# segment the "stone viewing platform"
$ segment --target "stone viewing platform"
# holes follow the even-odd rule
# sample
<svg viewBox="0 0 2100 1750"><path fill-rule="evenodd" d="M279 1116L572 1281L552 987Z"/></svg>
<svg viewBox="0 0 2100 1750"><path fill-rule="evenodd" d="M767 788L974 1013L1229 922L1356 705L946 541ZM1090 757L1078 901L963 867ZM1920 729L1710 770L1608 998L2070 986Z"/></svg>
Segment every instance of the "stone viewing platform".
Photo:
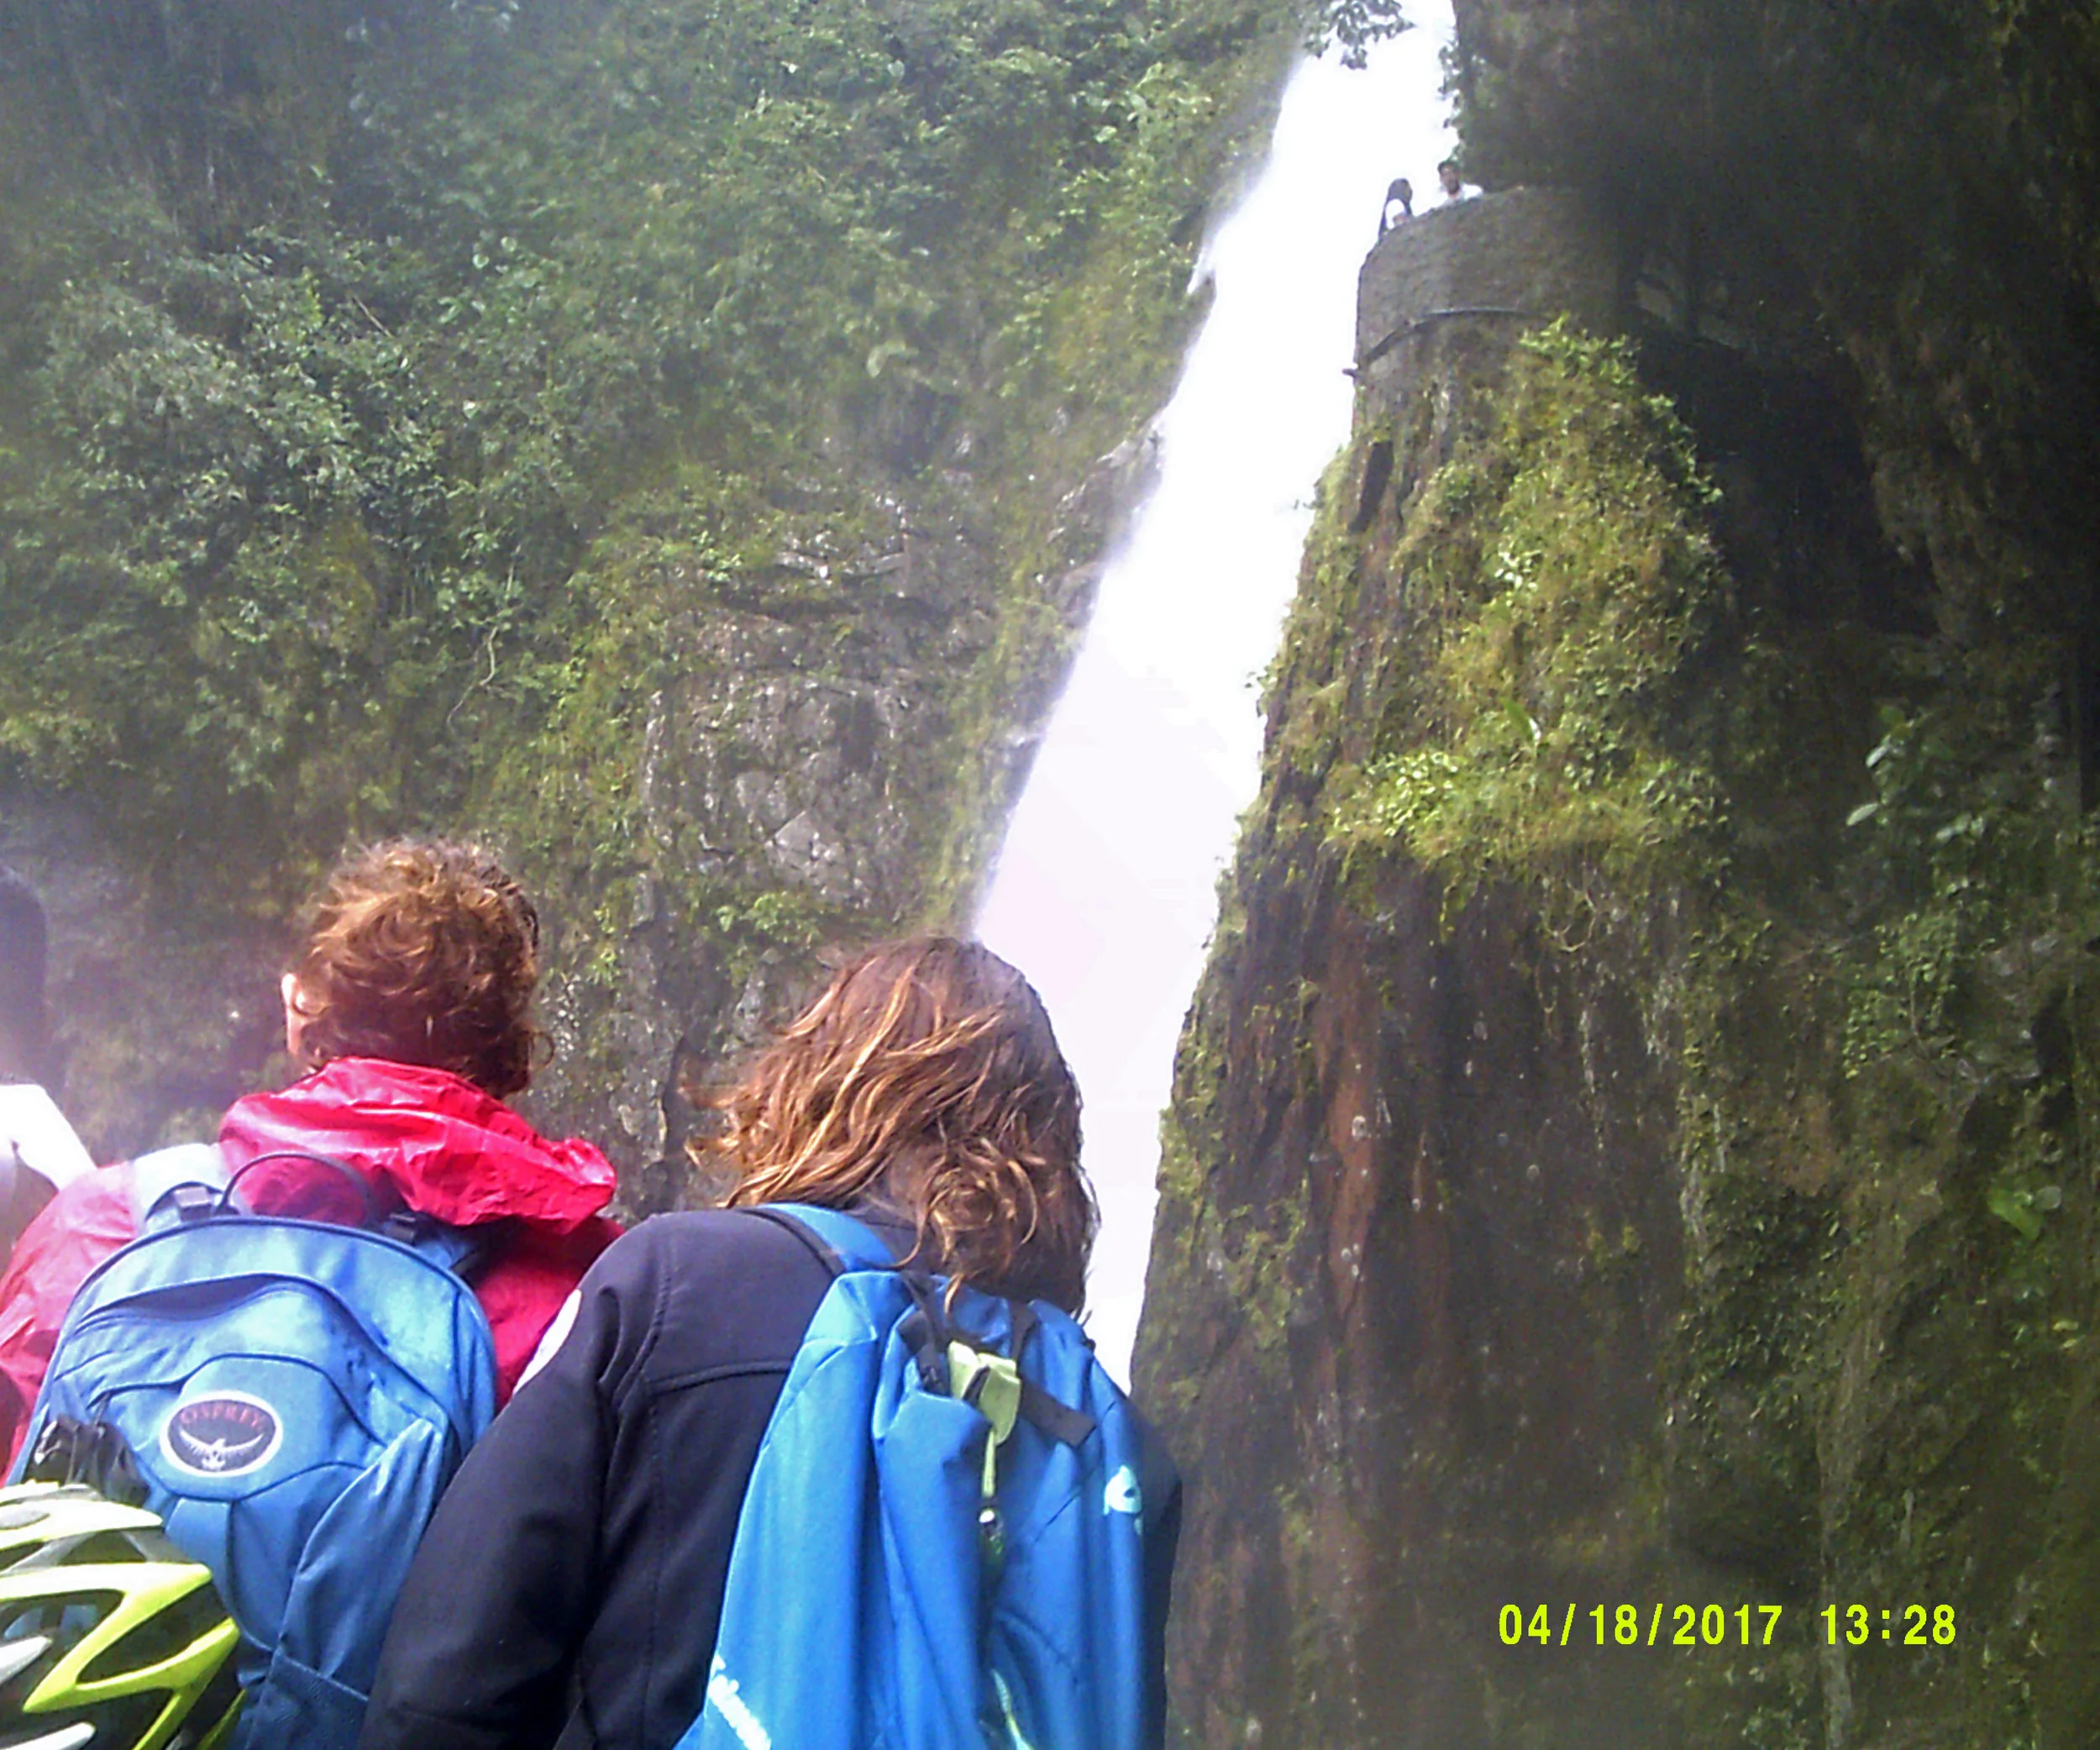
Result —
<svg viewBox="0 0 2100 1750"><path fill-rule="evenodd" d="M1609 333L1620 327L1620 246L1613 229L1579 194L1560 189L1522 188L1446 204L1404 222L1383 235L1365 260L1359 276L1355 367L1359 381L1384 393L1393 393L1411 340L1448 323L1505 325L1514 333L1529 322L1545 322L1567 313L1595 332Z"/></svg>

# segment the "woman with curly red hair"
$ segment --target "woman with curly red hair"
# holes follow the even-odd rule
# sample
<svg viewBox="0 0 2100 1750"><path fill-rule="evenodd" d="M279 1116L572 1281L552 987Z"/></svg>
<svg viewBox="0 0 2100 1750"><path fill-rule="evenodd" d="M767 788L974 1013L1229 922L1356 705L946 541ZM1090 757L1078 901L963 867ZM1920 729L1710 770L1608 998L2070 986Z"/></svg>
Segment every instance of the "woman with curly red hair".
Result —
<svg viewBox="0 0 2100 1750"><path fill-rule="evenodd" d="M785 1201L847 1210L883 1238L896 1259L994 1294L1079 1311L1097 1213L1079 1163L1079 1096L1038 996L1017 971L979 944L931 936L884 945L856 958L717 1103L726 1123L707 1148L737 1175L726 1208L652 1218L609 1249L585 1279L550 1353L463 1466L433 1521L393 1617L359 1750L512 1750L589 1744L604 1750L656 1750L677 1742L700 1711L721 1617L731 1544L768 1420L833 1269L812 1233L751 1207ZM1143 1489L1150 1666L1157 1682L1179 1497L1163 1456ZM1154 1694L1152 1742L1158 1742L1164 1703ZM853 1656L842 1648L811 1648L811 1658Z"/></svg>
<svg viewBox="0 0 2100 1750"><path fill-rule="evenodd" d="M258 1210L350 1222L404 1209L483 1234L488 1243L474 1285L496 1336L499 1401L507 1398L564 1298L620 1230L601 1214L616 1185L610 1163L588 1142L546 1139L503 1101L528 1085L540 1038L530 1016L538 973L538 919L528 897L491 855L475 846L438 840L393 840L353 855L333 873L315 902L302 951L281 983L287 1052L308 1074L284 1090L238 1100L222 1121L218 1144L228 1170L281 1151L339 1161L365 1182L360 1198L333 1170L308 1160L266 1160L241 1180L241 1194ZM18 1443L69 1301L93 1266L137 1234L139 1185L129 1164L87 1175L68 1185L25 1232L0 1287L0 1426Z"/></svg>

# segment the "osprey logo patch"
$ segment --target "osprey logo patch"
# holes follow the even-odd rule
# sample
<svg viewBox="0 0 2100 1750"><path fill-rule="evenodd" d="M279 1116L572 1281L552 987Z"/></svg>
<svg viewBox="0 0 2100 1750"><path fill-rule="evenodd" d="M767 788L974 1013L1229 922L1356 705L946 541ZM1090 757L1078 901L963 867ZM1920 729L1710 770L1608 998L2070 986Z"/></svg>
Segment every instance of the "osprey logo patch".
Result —
<svg viewBox="0 0 2100 1750"><path fill-rule="evenodd" d="M274 1456L281 1443L282 1422L272 1406L244 1393L219 1391L177 1405L163 1425L160 1443L164 1455L175 1468L194 1475L223 1478L242 1475L260 1469Z"/></svg>

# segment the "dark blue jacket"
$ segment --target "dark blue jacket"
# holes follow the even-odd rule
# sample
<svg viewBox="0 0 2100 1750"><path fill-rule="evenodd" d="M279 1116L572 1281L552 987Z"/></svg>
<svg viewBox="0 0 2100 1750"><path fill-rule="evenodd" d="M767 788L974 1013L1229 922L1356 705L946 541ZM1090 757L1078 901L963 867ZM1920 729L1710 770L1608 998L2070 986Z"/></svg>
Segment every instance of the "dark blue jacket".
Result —
<svg viewBox="0 0 2100 1750"><path fill-rule="evenodd" d="M547 1367L523 1385L469 1458L439 1508L412 1569L388 1636L359 1750L663 1750L698 1714L717 1628L730 1550L748 1478L775 1401L831 1274L813 1245L785 1226L746 1211L713 1211L654 1217L612 1246L584 1280L575 1326ZM1145 1489L1156 1742L1164 1736L1161 1648L1179 1508L1178 1485L1161 1452ZM902 1251L910 1235L860 1211Z"/></svg>

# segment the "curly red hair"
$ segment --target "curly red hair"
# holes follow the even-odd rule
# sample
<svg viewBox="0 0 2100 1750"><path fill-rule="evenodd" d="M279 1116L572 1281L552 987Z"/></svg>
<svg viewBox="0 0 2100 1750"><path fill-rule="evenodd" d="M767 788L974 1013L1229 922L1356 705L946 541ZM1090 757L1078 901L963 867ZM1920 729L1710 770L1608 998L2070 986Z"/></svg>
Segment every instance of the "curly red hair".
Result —
<svg viewBox="0 0 2100 1750"><path fill-rule="evenodd" d="M374 846L347 859L332 875L313 907L305 946L294 968L300 1016L299 1056L310 1070L340 1056L365 1056L446 1069L501 1099L528 1085L540 1035L529 1012L538 975L539 920L528 897L492 855L475 844L401 838Z"/></svg>
<svg viewBox="0 0 2100 1750"><path fill-rule="evenodd" d="M1079 1311L1098 1212L1080 1164L1079 1094L1038 996L1017 970L978 943L927 936L875 947L838 970L825 991L715 1103L727 1119L725 1133L703 1146L725 1153L739 1174L730 1205L795 1201L842 1208L870 1197L899 1205L916 1224L916 1259L960 1283Z"/></svg>

